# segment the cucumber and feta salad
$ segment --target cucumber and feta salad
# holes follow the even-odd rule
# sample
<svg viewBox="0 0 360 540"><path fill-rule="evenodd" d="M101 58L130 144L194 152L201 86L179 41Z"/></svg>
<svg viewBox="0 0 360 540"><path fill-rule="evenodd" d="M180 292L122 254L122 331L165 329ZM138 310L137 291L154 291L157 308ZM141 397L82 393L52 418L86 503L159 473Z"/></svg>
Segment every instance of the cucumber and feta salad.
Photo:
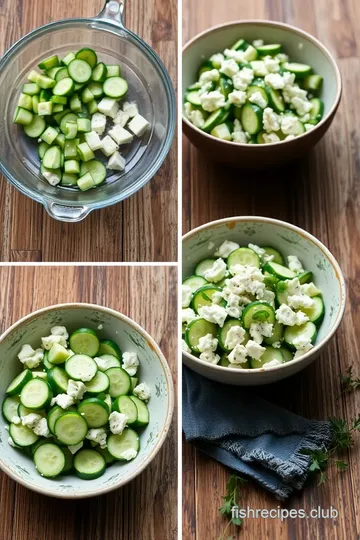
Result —
<svg viewBox="0 0 360 540"><path fill-rule="evenodd" d="M281 44L264 44L263 40L255 40L252 44L240 39L224 51L215 53L203 63L198 72L198 80L185 90L184 115L193 125L217 138L243 144L267 144L290 140L310 130L322 119L324 112L324 104L320 97L323 83L323 77L315 73L310 65L295 62L286 55Z"/></svg>
<svg viewBox="0 0 360 540"><path fill-rule="evenodd" d="M321 291L314 283L312 271L304 269L297 255L284 256L277 248L270 246L260 246L251 243L247 246L241 246L233 241L225 240L214 253L196 265L191 276L185 278L182 285L182 312L183 350L194 355L207 362L227 368L252 369L273 367L300 357L311 350L316 340L318 330L323 320L325 309Z"/></svg>
<svg viewBox="0 0 360 540"><path fill-rule="evenodd" d="M37 64L41 71L31 70L28 76L28 82L23 84L14 115L14 123L22 125L25 135L39 142L38 151L41 175L51 185L79 189L83 191L97 187L105 181L107 176L106 168L116 171L125 171L125 158L119 152L120 146L132 144L134 137L142 137L151 125L139 112L138 103L125 101L128 90L128 83L120 74L120 65L108 65L100 61L96 52L88 48L84 48L75 53L68 53L62 60L55 55ZM110 159L104 164L105 157Z"/></svg>
<svg viewBox="0 0 360 540"><path fill-rule="evenodd" d="M147 403L152 394L146 382L139 383L137 374L139 360L136 352L126 351L122 353L117 343L109 339L100 339L95 330L88 328L78 328L70 334L64 326L51 327L49 336L42 337L37 350L27 343L22 346L17 356L24 369L9 383L2 405L2 415L8 423L9 444L15 448L22 449L32 456L36 468L41 475L48 478L54 478L61 474L73 473L83 479L94 479L104 474L106 467L116 461L128 461L136 458L140 448L139 431L149 424L149 412Z"/></svg>

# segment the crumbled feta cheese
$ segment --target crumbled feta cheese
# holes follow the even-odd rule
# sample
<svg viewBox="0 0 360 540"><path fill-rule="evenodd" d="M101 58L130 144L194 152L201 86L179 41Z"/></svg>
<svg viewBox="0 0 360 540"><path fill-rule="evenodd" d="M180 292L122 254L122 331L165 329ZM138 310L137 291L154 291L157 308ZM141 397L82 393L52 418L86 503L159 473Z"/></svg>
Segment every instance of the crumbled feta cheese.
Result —
<svg viewBox="0 0 360 540"><path fill-rule="evenodd" d="M304 126L306 131L308 131L312 129L313 127L314 129L314 125L313 124L305 123Z"/></svg>
<svg viewBox="0 0 360 540"><path fill-rule="evenodd" d="M122 106L123 110L123 112L129 116L131 118L137 116L139 113L138 107L136 103L134 102L124 102Z"/></svg>
<svg viewBox="0 0 360 540"><path fill-rule="evenodd" d="M231 135L233 141L242 144L246 144L248 139L247 140L246 134L242 131L234 131Z"/></svg>
<svg viewBox="0 0 360 540"><path fill-rule="evenodd" d="M94 131L92 131L85 133L84 136L86 142L90 148L90 149L94 151L98 150L102 148L102 142L98 134Z"/></svg>
<svg viewBox="0 0 360 540"><path fill-rule="evenodd" d="M244 63L245 61L244 55L244 51L240 50L230 49L225 49L224 52L224 54L227 59L229 58L234 60L239 63Z"/></svg>
<svg viewBox="0 0 360 540"><path fill-rule="evenodd" d="M254 73L252 69L246 67L234 75L232 81L233 79L234 88L238 90L242 90L242 91L246 90L249 85L252 81L254 77Z"/></svg>
<svg viewBox="0 0 360 540"><path fill-rule="evenodd" d="M22 346L21 350L18 355L19 361L27 367L27 368L32 369L38 367L42 360L43 360L44 354L43 350L41 348L34 350L28 343Z"/></svg>
<svg viewBox="0 0 360 540"><path fill-rule="evenodd" d="M233 90L228 96L228 98L229 102L238 107L240 107L246 102L247 96L246 92L239 90Z"/></svg>
<svg viewBox="0 0 360 540"><path fill-rule="evenodd" d="M93 441L99 444L101 448L106 448L107 444L107 434L104 428L93 428L87 431L86 439ZM110 418L111 416L110 414L109 421L110 423ZM110 430L111 428L111 423L110 425ZM118 414L120 413L115 413Z"/></svg>
<svg viewBox="0 0 360 540"><path fill-rule="evenodd" d="M252 42L252 45L256 48L260 47L264 45L264 41L261 39L257 39Z"/></svg>
<svg viewBox="0 0 360 540"><path fill-rule="evenodd" d="M228 359L231 364L242 364L247 362L247 350L245 346L240 344L237 344L232 351L228 354Z"/></svg>
<svg viewBox="0 0 360 540"><path fill-rule="evenodd" d="M276 90L285 88L284 78L279 74L277 73L270 73L266 75L265 76L265 82L272 88Z"/></svg>
<svg viewBox="0 0 360 540"><path fill-rule="evenodd" d="M280 69L279 60L270 56L266 56L264 59L264 62L267 69L269 73L278 73Z"/></svg>
<svg viewBox="0 0 360 540"><path fill-rule="evenodd" d="M299 125L297 117L290 115L285 115L281 120L281 130L285 135L289 135L290 134L295 135L299 134Z"/></svg>
<svg viewBox="0 0 360 540"><path fill-rule="evenodd" d="M122 367L130 376L134 376L136 374L138 366L139 366L139 361L137 357L137 354L133 352L127 352L127 351L123 353L122 358L123 363Z"/></svg>
<svg viewBox="0 0 360 540"><path fill-rule="evenodd" d="M301 325L308 321L310 319L301 311L297 312L293 311L288 305L282 304L276 311L276 319L281 323L288 326Z"/></svg>
<svg viewBox="0 0 360 540"><path fill-rule="evenodd" d="M36 424L33 429L34 433L39 436L41 436L47 438L51 437L52 435L49 429L48 424L46 418L41 418Z"/></svg>
<svg viewBox="0 0 360 540"><path fill-rule="evenodd" d="M305 272L300 261L297 256L293 255L290 255L287 257L289 269L298 274Z"/></svg>
<svg viewBox="0 0 360 540"><path fill-rule="evenodd" d="M262 299L262 301L267 303L274 307L275 293L272 291L265 289L264 292Z"/></svg>
<svg viewBox="0 0 360 540"><path fill-rule="evenodd" d="M54 404L59 405L62 409L66 409L75 404L75 402L74 398L64 393L60 394L51 399L51 406L56 405Z"/></svg>
<svg viewBox="0 0 360 540"><path fill-rule="evenodd" d="M223 299L222 295L222 291L216 291L212 296L212 302L215 304L219 304L221 303Z"/></svg>
<svg viewBox="0 0 360 540"><path fill-rule="evenodd" d="M133 459L137 456L137 452L135 449L129 448L120 454L120 458L125 460L128 461Z"/></svg>
<svg viewBox="0 0 360 540"><path fill-rule="evenodd" d="M300 286L301 292L306 295L311 297L321 295L321 291L315 286L313 282L309 282L311 283L307 283Z"/></svg>
<svg viewBox="0 0 360 540"><path fill-rule="evenodd" d="M128 419L126 415L125 414L114 411L110 414L109 419L109 423L110 431L114 434L121 434L123 431L126 425Z"/></svg>
<svg viewBox="0 0 360 540"><path fill-rule="evenodd" d="M184 339L182 339L182 350L188 353L191 353L191 351L190 347L189 347Z"/></svg>
<svg viewBox="0 0 360 540"><path fill-rule="evenodd" d="M260 60L256 60L258 61L252 61L251 64L255 76L260 77L265 77L268 73L268 71L265 65L264 61Z"/></svg>
<svg viewBox="0 0 360 540"><path fill-rule="evenodd" d="M284 72L282 76L284 81L285 87L289 88L293 86L295 79L295 74L294 74L290 72ZM306 93L305 94L306 96Z"/></svg>
<svg viewBox="0 0 360 540"><path fill-rule="evenodd" d="M16 415L17 416L12 417L11 419L11 423L15 424L17 425L21 423L21 421L20 417Z"/></svg>
<svg viewBox="0 0 360 540"><path fill-rule="evenodd" d="M217 324L222 328L227 317L227 312L225 308L215 304L208 306L204 306L200 307L198 311L200 316L201 317L210 322Z"/></svg>
<svg viewBox="0 0 360 540"><path fill-rule="evenodd" d="M239 248L241 246L235 242L225 240L219 247L217 251L216 251L214 255L219 257L226 258L230 255L231 252Z"/></svg>
<svg viewBox="0 0 360 540"><path fill-rule="evenodd" d="M190 120L193 124L194 125L200 129L204 126L205 122L205 119L201 111L196 109L190 113L190 117L189 118Z"/></svg>
<svg viewBox="0 0 360 540"><path fill-rule="evenodd" d="M307 347L310 343L310 341L308 337L303 335L301 335L293 339L293 344L296 349L301 349Z"/></svg>
<svg viewBox="0 0 360 540"><path fill-rule="evenodd" d="M249 340L246 345L247 355L256 360L259 360L266 350L266 348L261 346L260 344L255 341L251 340Z"/></svg>
<svg viewBox="0 0 360 540"><path fill-rule="evenodd" d="M296 314L296 320L295 324L299 326L300 326L309 320L309 318L306 314L301 311L297 311Z"/></svg>
<svg viewBox="0 0 360 540"><path fill-rule="evenodd" d="M219 71L216 69L212 69L214 70L209 70L202 73L200 76L199 82L202 83L213 82L213 81L217 82L219 80L220 76Z"/></svg>
<svg viewBox="0 0 360 540"><path fill-rule="evenodd" d="M249 331L251 337L253 337L254 341L258 343L259 344L261 344L263 340L263 337L271 337L273 329L273 324L264 322L258 322L260 323L255 323L251 324Z"/></svg>
<svg viewBox="0 0 360 540"><path fill-rule="evenodd" d="M270 132L278 131L280 128L280 116L274 112L271 108L268 107L264 109L263 118L263 126L265 131Z"/></svg>
<svg viewBox="0 0 360 540"><path fill-rule="evenodd" d="M287 136L286 136L284 140L286 141L295 139L295 136L293 135L289 135Z"/></svg>
<svg viewBox="0 0 360 540"><path fill-rule="evenodd" d="M268 144L280 142L280 140L279 136L275 133L264 133L263 136L264 144Z"/></svg>
<svg viewBox="0 0 360 540"><path fill-rule="evenodd" d="M263 109L266 107L267 103L267 101L259 91L251 94L249 98L249 101L257 105L261 108Z"/></svg>
<svg viewBox="0 0 360 540"><path fill-rule="evenodd" d="M129 122L128 126L131 131L138 137L140 137L144 135L146 131L150 128L150 124L144 117L139 114L138 114Z"/></svg>
<svg viewBox="0 0 360 540"><path fill-rule="evenodd" d="M246 332L245 331L241 326L236 325L230 327L226 335L225 342L225 347L230 350L234 349L236 345L243 343L245 339Z"/></svg>
<svg viewBox="0 0 360 540"><path fill-rule="evenodd" d="M81 400L87 389L84 383L80 381L75 381L70 379L68 382L67 393L70 396L77 400Z"/></svg>
<svg viewBox="0 0 360 540"><path fill-rule="evenodd" d="M279 53L274 57L281 63L283 63L288 62L289 58L288 55L287 55L283 53Z"/></svg>
<svg viewBox="0 0 360 540"><path fill-rule="evenodd" d="M21 417L21 422L23 426L26 426L30 428L30 429L34 429L37 424L39 423L42 418L41 415L35 413L31 413L29 414Z"/></svg>
<svg viewBox="0 0 360 540"><path fill-rule="evenodd" d="M110 116L113 120L115 118L119 109L119 103L114 99L107 97L105 97L101 99L101 100L98 104L98 111L106 116ZM91 126L93 130L100 134L98 130ZM96 112L93 116L94 119L94 117L97 113Z"/></svg>
<svg viewBox="0 0 360 540"><path fill-rule="evenodd" d="M314 301L308 296L302 293L298 295L289 295L287 301L288 305L294 309L305 308L309 308L313 306Z"/></svg>
<svg viewBox="0 0 360 540"><path fill-rule="evenodd" d="M102 135L105 130L106 126L106 116L101 113L97 112L92 115L91 122L91 130L95 132L99 135Z"/></svg>
<svg viewBox="0 0 360 540"><path fill-rule="evenodd" d="M104 154L108 157L112 155L116 151L117 151L119 147L112 138L108 135L106 135L102 140L102 147L101 149Z"/></svg>
<svg viewBox="0 0 360 540"><path fill-rule="evenodd" d="M142 382L133 389L133 394L143 401L147 401L150 399L151 395L150 389L146 383Z"/></svg>
<svg viewBox="0 0 360 540"><path fill-rule="evenodd" d="M113 121L114 123L120 125L121 127L125 127L130 118L129 114L128 114L121 110L119 110L116 115ZM189 103L184 104L187 105L191 107L191 104Z"/></svg>
<svg viewBox="0 0 360 540"><path fill-rule="evenodd" d="M222 258L220 258L213 262L212 267L204 271L204 276L207 281L216 283L220 281L225 277L226 269L227 269L226 264Z"/></svg>
<svg viewBox="0 0 360 540"><path fill-rule="evenodd" d="M212 351L207 350L207 351L202 352L199 357L202 360L209 363L214 364L218 364L220 357L219 355Z"/></svg>
<svg viewBox="0 0 360 540"><path fill-rule="evenodd" d="M126 161L125 159L119 152L115 151L109 159L107 166L108 169L115 170L123 171L125 169Z"/></svg>
<svg viewBox="0 0 360 540"><path fill-rule="evenodd" d="M183 284L182 287L182 306L183 308L187 308L189 306L192 299L193 294L191 288L187 285Z"/></svg>
<svg viewBox="0 0 360 540"><path fill-rule="evenodd" d="M132 142L133 140L133 135L128 131L124 128L117 124L112 127L108 132L108 133L115 142L119 145L127 144ZM131 123L130 121L129 128Z"/></svg>
<svg viewBox="0 0 360 540"><path fill-rule="evenodd" d="M297 277L287 281L287 291L289 295L296 295L301 294L301 288L299 279Z"/></svg>
<svg viewBox="0 0 360 540"><path fill-rule="evenodd" d="M198 348L200 352L211 351L216 351L218 344L218 340L212 336L213 335L209 333L204 336L200 337L198 344Z"/></svg>
<svg viewBox="0 0 360 540"><path fill-rule="evenodd" d="M302 116L311 111L312 107L312 106L311 102L305 99L303 99L299 97L294 97L291 102L294 107L295 107L296 111L299 116Z"/></svg>
<svg viewBox="0 0 360 540"><path fill-rule="evenodd" d="M272 347L276 349L281 347L281 342L279 341L272 343Z"/></svg>
<svg viewBox="0 0 360 540"><path fill-rule="evenodd" d="M310 119L310 115L311 114L307 113L305 115L300 118L300 121L303 123L305 123L309 121Z"/></svg>
<svg viewBox="0 0 360 540"><path fill-rule="evenodd" d="M238 64L234 59L230 58L223 61L221 67L220 72L231 78L236 74L238 73L240 68Z"/></svg>
<svg viewBox="0 0 360 540"><path fill-rule="evenodd" d="M49 335L51 336L43 337L41 339L42 345L45 350L50 350L54 344L59 344L66 348L67 346L67 341L65 337L60 335Z"/></svg>
<svg viewBox="0 0 360 540"><path fill-rule="evenodd" d="M282 362L275 358L273 359L265 364L264 363L264 368L275 367L281 364Z"/></svg>
<svg viewBox="0 0 360 540"><path fill-rule="evenodd" d="M225 104L225 98L223 94L217 90L207 93L203 94L200 98L201 106L205 111L212 112L220 108L222 108Z"/></svg>
<svg viewBox="0 0 360 540"><path fill-rule="evenodd" d="M264 277L260 269L254 266L244 265L235 265L230 268L231 273L235 276L228 280L227 281L227 286L233 294L241 295L245 293L255 294L258 298L262 298L265 288L263 281Z"/></svg>
<svg viewBox="0 0 360 540"><path fill-rule="evenodd" d="M189 323L196 319L197 317L196 313L194 311L192 308L184 308L186 309L182 309L182 323Z"/></svg>
<svg viewBox="0 0 360 540"><path fill-rule="evenodd" d="M298 351L295 352L294 359L296 359L302 356L313 348L313 346L310 342L303 347L296 350Z"/></svg>
<svg viewBox="0 0 360 540"><path fill-rule="evenodd" d="M225 308L229 316L235 318L240 318L241 312L242 314L243 309L240 305L240 301L241 299L238 295L231 293L227 295L227 304Z"/></svg>
<svg viewBox="0 0 360 540"><path fill-rule="evenodd" d="M69 445L68 448L70 450L71 454L74 454L83 447L83 442L81 442L75 445Z"/></svg>
<svg viewBox="0 0 360 540"><path fill-rule="evenodd" d="M215 68L220 69L225 59L223 54L219 53L216 53L210 57L210 61L213 65Z"/></svg>

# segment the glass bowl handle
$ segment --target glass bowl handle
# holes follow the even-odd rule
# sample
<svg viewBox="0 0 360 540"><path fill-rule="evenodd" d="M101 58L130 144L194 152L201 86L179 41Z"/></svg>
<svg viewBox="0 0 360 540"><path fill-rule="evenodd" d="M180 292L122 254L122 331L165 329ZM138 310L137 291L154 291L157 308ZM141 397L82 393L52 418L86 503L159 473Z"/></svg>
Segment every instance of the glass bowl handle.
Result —
<svg viewBox="0 0 360 540"><path fill-rule="evenodd" d="M106 0L104 7L95 19L96 20L104 20L118 26L124 27L123 18L124 18L125 0Z"/></svg>
<svg viewBox="0 0 360 540"><path fill-rule="evenodd" d="M68 206L50 202L44 204L46 210L51 217L59 221L68 222L78 222L84 219L91 211L88 207L84 206Z"/></svg>

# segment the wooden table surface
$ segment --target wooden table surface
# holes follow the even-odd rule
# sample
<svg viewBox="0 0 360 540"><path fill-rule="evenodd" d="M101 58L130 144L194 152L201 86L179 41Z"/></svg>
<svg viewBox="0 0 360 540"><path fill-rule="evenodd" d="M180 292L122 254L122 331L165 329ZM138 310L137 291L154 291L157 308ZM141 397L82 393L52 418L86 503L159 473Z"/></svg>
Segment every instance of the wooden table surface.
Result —
<svg viewBox="0 0 360 540"><path fill-rule="evenodd" d="M360 259L358 255L360 240L360 167L359 154L360 132L359 92L360 84L360 4L351 0L237 0L199 0L195 2L184 0L184 43L201 31L223 22L246 18L279 20L298 26L318 37L336 55L343 79L344 91L341 104L332 126L323 140L308 157L283 169L258 173L232 170L213 164L183 137L183 186L184 232L209 221L225 217L250 214L278 218L295 224L311 232L328 246L341 265L348 284L348 301L344 320L329 348L315 363L299 375L263 390L264 395L296 413L310 418L323 419L337 415L351 420L360 413L360 391L337 400L340 391L339 373L352 363L356 374L360 375L358 340L360 334L359 301ZM301 539L360 539L360 437L349 456L349 470L343 473L331 470L327 484L318 487L315 482L294 498L284 507L309 509L320 506L327 508L332 504L340 512L337 520L288 519L282 522L276 519L247 519L238 538ZM183 493L184 501L183 540L213 540L221 534L225 522L218 513L228 474L225 468L185 444L183 466ZM251 482L244 491L243 503L253 508L277 508L278 501Z"/></svg>
<svg viewBox="0 0 360 540"><path fill-rule="evenodd" d="M177 162L176 139L174 139L171 151L157 174L141 191L123 202L105 209L92 212L88 218L77 224L62 223L51 219L41 205L24 196L9 184L4 178L0 178L0 261L175 261L177 257ZM35 28L52 21L76 17L93 17L100 12L106 0L94 0L90 2L85 0L53 2L45 0L1 0L0 5L0 56L18 39ZM176 65L177 5L176 0L151 0L126 0L126 26L141 37L154 48L165 64L175 84L177 71Z"/></svg>
<svg viewBox="0 0 360 540"><path fill-rule="evenodd" d="M177 535L177 436L175 413L169 434L161 450L146 470L132 482L123 488L100 497L75 501L53 499L31 492L0 472L0 540L175 540ZM119 311L131 317L148 331L159 345L167 359L176 384L177 350L177 302L176 293L177 271L172 267L45 267L0 267L0 329L1 333L20 318L34 310L56 303L77 301L101 304ZM142 300L151 298L151 303Z"/></svg>

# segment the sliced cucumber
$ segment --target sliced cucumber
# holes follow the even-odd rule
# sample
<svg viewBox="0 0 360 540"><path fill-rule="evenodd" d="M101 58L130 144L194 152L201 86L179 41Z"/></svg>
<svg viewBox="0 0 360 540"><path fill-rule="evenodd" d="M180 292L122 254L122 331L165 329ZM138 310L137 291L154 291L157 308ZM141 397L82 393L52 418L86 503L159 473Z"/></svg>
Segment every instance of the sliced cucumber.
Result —
<svg viewBox="0 0 360 540"><path fill-rule="evenodd" d="M97 398L90 398L81 402L77 409L79 414L85 419L89 428L98 428L102 427L106 425L108 421L110 412L108 406L104 401Z"/></svg>
<svg viewBox="0 0 360 540"><path fill-rule="evenodd" d="M55 81L58 82L61 80L69 77L68 70L66 67L62 67L56 72L55 77Z"/></svg>
<svg viewBox="0 0 360 540"><path fill-rule="evenodd" d="M54 95L63 96L69 95L74 89L74 82L72 78L68 77L62 79L56 83L53 89L53 93Z"/></svg>
<svg viewBox="0 0 360 540"><path fill-rule="evenodd" d="M237 40L231 47L232 50L244 50L247 48L248 44L245 40L241 38L242 39Z"/></svg>
<svg viewBox="0 0 360 540"><path fill-rule="evenodd" d="M325 308L324 303L321 297L317 296L312 298L313 299L313 303L312 307L308 308L302 308L301 312L302 311L309 317L309 321L313 323L317 326L319 326L323 320L325 313Z"/></svg>
<svg viewBox="0 0 360 540"><path fill-rule="evenodd" d="M40 475L49 478L53 478L59 475L63 470L65 466L65 456L63 452L59 446L52 443L48 442L38 446L34 453L33 459L36 467Z"/></svg>
<svg viewBox="0 0 360 540"><path fill-rule="evenodd" d="M21 418L21 417L26 416L33 413L37 414L44 418L45 416L46 418L46 411L44 410L36 410L25 407L20 403L18 407L17 415Z"/></svg>
<svg viewBox="0 0 360 540"><path fill-rule="evenodd" d="M127 417L127 425L131 425L136 424L138 416L138 410L136 405L129 396L123 395L117 397L113 403L112 407L114 411L125 414Z"/></svg>
<svg viewBox="0 0 360 540"><path fill-rule="evenodd" d="M98 370L96 362L91 357L84 354L75 354L69 358L66 362L65 367L66 372L69 378L75 380L79 380L85 382L91 381L95 376Z"/></svg>
<svg viewBox="0 0 360 540"><path fill-rule="evenodd" d="M267 322L265 323L275 324L276 319L274 310L269 304L260 301L256 301L251 303L246 306L242 313L242 321L245 328L249 329L252 324L256 323Z"/></svg>
<svg viewBox="0 0 360 540"><path fill-rule="evenodd" d="M266 56L268 55L273 56L280 53L282 49L282 45L280 44L266 44L268 45L263 45L256 48L259 55L260 56Z"/></svg>
<svg viewBox="0 0 360 540"><path fill-rule="evenodd" d="M305 271L297 276L299 280L300 284L305 284L311 282L313 278L313 275L311 271Z"/></svg>
<svg viewBox="0 0 360 540"><path fill-rule="evenodd" d="M97 66L93 69L91 79L96 82L104 82L108 75L106 65L101 62L96 65ZM120 71L119 73L116 73L116 75L120 75Z"/></svg>
<svg viewBox="0 0 360 540"><path fill-rule="evenodd" d="M324 102L320 99L318 98L314 98L310 100L312 107L310 114L310 118L312 122L317 123L322 119L324 112Z"/></svg>
<svg viewBox="0 0 360 540"><path fill-rule="evenodd" d="M13 395L15 396L10 396L5 399L2 404L2 413L5 419L10 423L11 423L13 417L18 415L18 409L20 401L20 399L18 395Z"/></svg>
<svg viewBox="0 0 360 540"><path fill-rule="evenodd" d="M241 247L231 252L227 260L227 265L229 269L230 269L236 265L240 265L244 266L247 265L256 267L260 269L260 260L258 255L252 249L248 248Z"/></svg>
<svg viewBox="0 0 360 540"><path fill-rule="evenodd" d="M99 351L100 343L95 331L91 329L87 328L81 328L70 334L69 345L72 351L76 354L83 354L92 357L96 356Z"/></svg>
<svg viewBox="0 0 360 540"><path fill-rule="evenodd" d="M282 265L275 262L268 262L264 265L263 269L276 277L281 280L285 280L292 279L296 277L296 273L292 271L288 268Z"/></svg>
<svg viewBox="0 0 360 540"><path fill-rule="evenodd" d="M195 91L191 91L187 92L186 97L186 101L193 105L197 107L201 107L200 92L199 90L193 90Z"/></svg>
<svg viewBox="0 0 360 540"><path fill-rule="evenodd" d="M223 76L221 76L220 79L219 86L219 90L221 91L227 101L229 95L233 90L233 84L231 79Z"/></svg>
<svg viewBox="0 0 360 540"><path fill-rule="evenodd" d="M95 159L91 160L81 164L81 169L80 174L83 175L89 172L95 184L96 185L100 185L106 178L106 169L102 162Z"/></svg>
<svg viewBox="0 0 360 540"><path fill-rule="evenodd" d="M264 249L266 254L270 256L273 256L272 262L282 265L284 265L284 258L280 252L276 249L272 247L267 246L263 246L262 249Z"/></svg>
<svg viewBox="0 0 360 540"><path fill-rule="evenodd" d="M10 396L17 394L19 394L23 388L32 378L32 372L28 369L23 370L20 374L16 376L6 389L5 392Z"/></svg>
<svg viewBox="0 0 360 540"><path fill-rule="evenodd" d="M208 116L202 128L203 130L204 131L210 133L216 126L225 122L229 115L229 111L224 109L217 109L219 110L215 111Z"/></svg>
<svg viewBox="0 0 360 540"><path fill-rule="evenodd" d="M106 392L110 386L110 382L108 376L104 373L101 371L99 369L95 376L92 380L86 383L86 388L88 393L93 394L95 395L100 393L101 392Z"/></svg>
<svg viewBox="0 0 360 540"><path fill-rule="evenodd" d="M258 360L251 358L250 362L253 369L256 369L261 368L268 363L274 360L276 360L282 363L284 362L284 358L282 353L280 349L276 349L270 346L268 346L265 351L262 355L260 359Z"/></svg>
<svg viewBox="0 0 360 540"><path fill-rule="evenodd" d="M119 99L123 97L127 93L128 89L128 85L124 78L118 77L111 77L107 78L103 84L103 88L104 94L110 97L115 99Z"/></svg>
<svg viewBox="0 0 360 540"><path fill-rule="evenodd" d="M115 398L119 396L124 394L128 394L131 390L131 380L130 376L126 371L119 367L108 368L105 373L109 378L110 382L109 393L111 397Z"/></svg>
<svg viewBox="0 0 360 540"><path fill-rule="evenodd" d="M44 155L42 163L47 169L56 169L60 168L61 162L61 151L59 147L57 146L52 146L47 149Z"/></svg>
<svg viewBox="0 0 360 540"><path fill-rule="evenodd" d="M68 71L70 78L77 83L83 84L87 82L91 79L92 70L89 64L85 61L76 57L68 66Z"/></svg>
<svg viewBox="0 0 360 540"><path fill-rule="evenodd" d="M58 343L54 343L49 351L48 356L48 361L52 364L62 364L68 359L69 355L70 354L68 349Z"/></svg>
<svg viewBox="0 0 360 540"><path fill-rule="evenodd" d="M321 90L323 83L323 77L317 74L311 74L313 75L309 75L304 79L303 84L303 88L310 92L314 94L315 93L316 94Z"/></svg>
<svg viewBox="0 0 360 540"><path fill-rule="evenodd" d="M274 323L273 332L271 336L272 337L266 337L264 338L264 342L269 345L272 345L273 343L282 342L283 338L284 331L284 327L283 324L282 324L277 321Z"/></svg>
<svg viewBox="0 0 360 540"><path fill-rule="evenodd" d="M194 312L199 313L199 309L204 306L208 306L213 304L212 298L214 294L222 291L222 289L218 287L211 285L205 285L199 289L195 292L191 302L191 307L196 311ZM223 298L219 304L219 305L224 306L226 305L226 302Z"/></svg>
<svg viewBox="0 0 360 540"><path fill-rule="evenodd" d="M285 70L295 74L296 78L302 79L306 77L312 73L312 69L310 65L300 63L292 62L286 62L282 65Z"/></svg>
<svg viewBox="0 0 360 540"><path fill-rule="evenodd" d="M183 285L184 285L190 288L192 293L193 293L200 288L208 283L206 279L205 278L201 276L194 275L187 278L183 281Z"/></svg>
<svg viewBox="0 0 360 540"><path fill-rule="evenodd" d="M104 456L99 452L95 450L91 449L86 449L78 451L75 456L73 463L74 469L77 476L81 478L86 480L90 480L98 478L104 474L106 467L106 462Z"/></svg>
<svg viewBox="0 0 360 540"><path fill-rule="evenodd" d="M41 136L41 135L44 131L46 127L46 123L43 117L36 115L35 115L30 123L31 124L24 125L24 130L25 134L29 136L31 138L37 138Z"/></svg>
<svg viewBox="0 0 360 540"><path fill-rule="evenodd" d="M54 432L55 436L59 439L59 441L67 445L73 445L78 444L84 440L86 436L88 430L88 426L86 421L79 413L70 411L64 413L56 419L54 426Z"/></svg>
<svg viewBox="0 0 360 540"><path fill-rule="evenodd" d="M147 406L146 403L135 396L131 395L130 398L133 401L137 408L137 419L135 424L133 424L137 427L143 427L149 424L150 418L149 411Z"/></svg>
<svg viewBox="0 0 360 540"><path fill-rule="evenodd" d="M122 356L121 350L120 349L116 343L111 340L105 339L100 341L100 347L98 353L100 355L107 354L115 356L120 360L121 360Z"/></svg>
<svg viewBox="0 0 360 540"><path fill-rule="evenodd" d="M195 269L195 276L205 277L204 276L205 272L211 268L216 260L215 258L208 258L210 259L205 259L198 263Z"/></svg>
<svg viewBox="0 0 360 540"><path fill-rule="evenodd" d="M55 68L59 66L59 60L57 55L54 55L40 62L38 65L39 68L46 71L52 68Z"/></svg>
<svg viewBox="0 0 360 540"><path fill-rule="evenodd" d="M29 447L33 444L38 440L38 436L28 427L21 424L13 424L11 423L9 427L9 433L12 439L17 446L22 447Z"/></svg>
<svg viewBox="0 0 360 540"><path fill-rule="evenodd" d="M21 107L17 107L15 111L14 117L13 120L15 124L28 125L30 125L33 119L33 113L26 109Z"/></svg>
<svg viewBox="0 0 360 540"><path fill-rule="evenodd" d="M96 66L97 62L97 56L94 50L85 47L81 49L77 52L75 57L84 61L88 63L92 69Z"/></svg>
<svg viewBox="0 0 360 540"><path fill-rule="evenodd" d="M51 409L50 410L47 417L47 421L49 429L52 434L55 434L54 428L56 420L66 412L59 406L56 406Z"/></svg>
<svg viewBox="0 0 360 540"><path fill-rule="evenodd" d="M280 92L277 90L270 87L266 87L266 93L267 93L270 104L275 111L275 112L279 113L283 113L284 112L286 107L285 104L284 100Z"/></svg>
<svg viewBox="0 0 360 540"><path fill-rule="evenodd" d="M121 435L117 435L111 434L108 438L107 443L107 447L110 454L114 457L119 460L124 460L123 453L129 450L134 450L138 454L140 446L139 437L136 432L129 428L126 428Z"/></svg>
<svg viewBox="0 0 360 540"><path fill-rule="evenodd" d="M65 370L65 369L56 366L56 367L52 368L47 372L48 376L48 381L51 387L55 393L67 393L68 383L69 379Z"/></svg>
<svg viewBox="0 0 360 540"><path fill-rule="evenodd" d="M21 391L20 397L20 401L22 405L30 409L41 409L45 408L49 405L51 400L53 396L53 393L48 383L42 379L36 378L27 382Z"/></svg>
<svg viewBox="0 0 360 540"><path fill-rule="evenodd" d="M313 344L315 342L317 335L317 331L316 327L314 323L309 321L304 324L300 326L294 326L290 327L290 326L285 329L284 336L284 341L292 350L296 350L296 347L294 346L294 342L297 338L304 337L309 342Z"/></svg>
<svg viewBox="0 0 360 540"><path fill-rule="evenodd" d="M251 135L255 135L262 130L262 124L263 110L258 106L252 103L247 103L242 107L241 112L241 123L243 127L244 131L248 132Z"/></svg>
<svg viewBox="0 0 360 540"><path fill-rule="evenodd" d="M285 347L281 347L277 350L281 351L282 355L283 355L284 361L285 362L291 361L293 359L293 355L289 350L289 349Z"/></svg>
<svg viewBox="0 0 360 540"><path fill-rule="evenodd" d="M222 140L231 141L232 139L231 135L231 131L226 123L223 123L216 126L211 130L210 134L214 137L218 138Z"/></svg>
<svg viewBox="0 0 360 540"><path fill-rule="evenodd" d="M185 334L185 340L192 351L198 353L200 352L198 348L199 340L200 338L210 334L215 338L217 334L217 326L213 323L208 322L204 319L195 319L187 326Z"/></svg>

